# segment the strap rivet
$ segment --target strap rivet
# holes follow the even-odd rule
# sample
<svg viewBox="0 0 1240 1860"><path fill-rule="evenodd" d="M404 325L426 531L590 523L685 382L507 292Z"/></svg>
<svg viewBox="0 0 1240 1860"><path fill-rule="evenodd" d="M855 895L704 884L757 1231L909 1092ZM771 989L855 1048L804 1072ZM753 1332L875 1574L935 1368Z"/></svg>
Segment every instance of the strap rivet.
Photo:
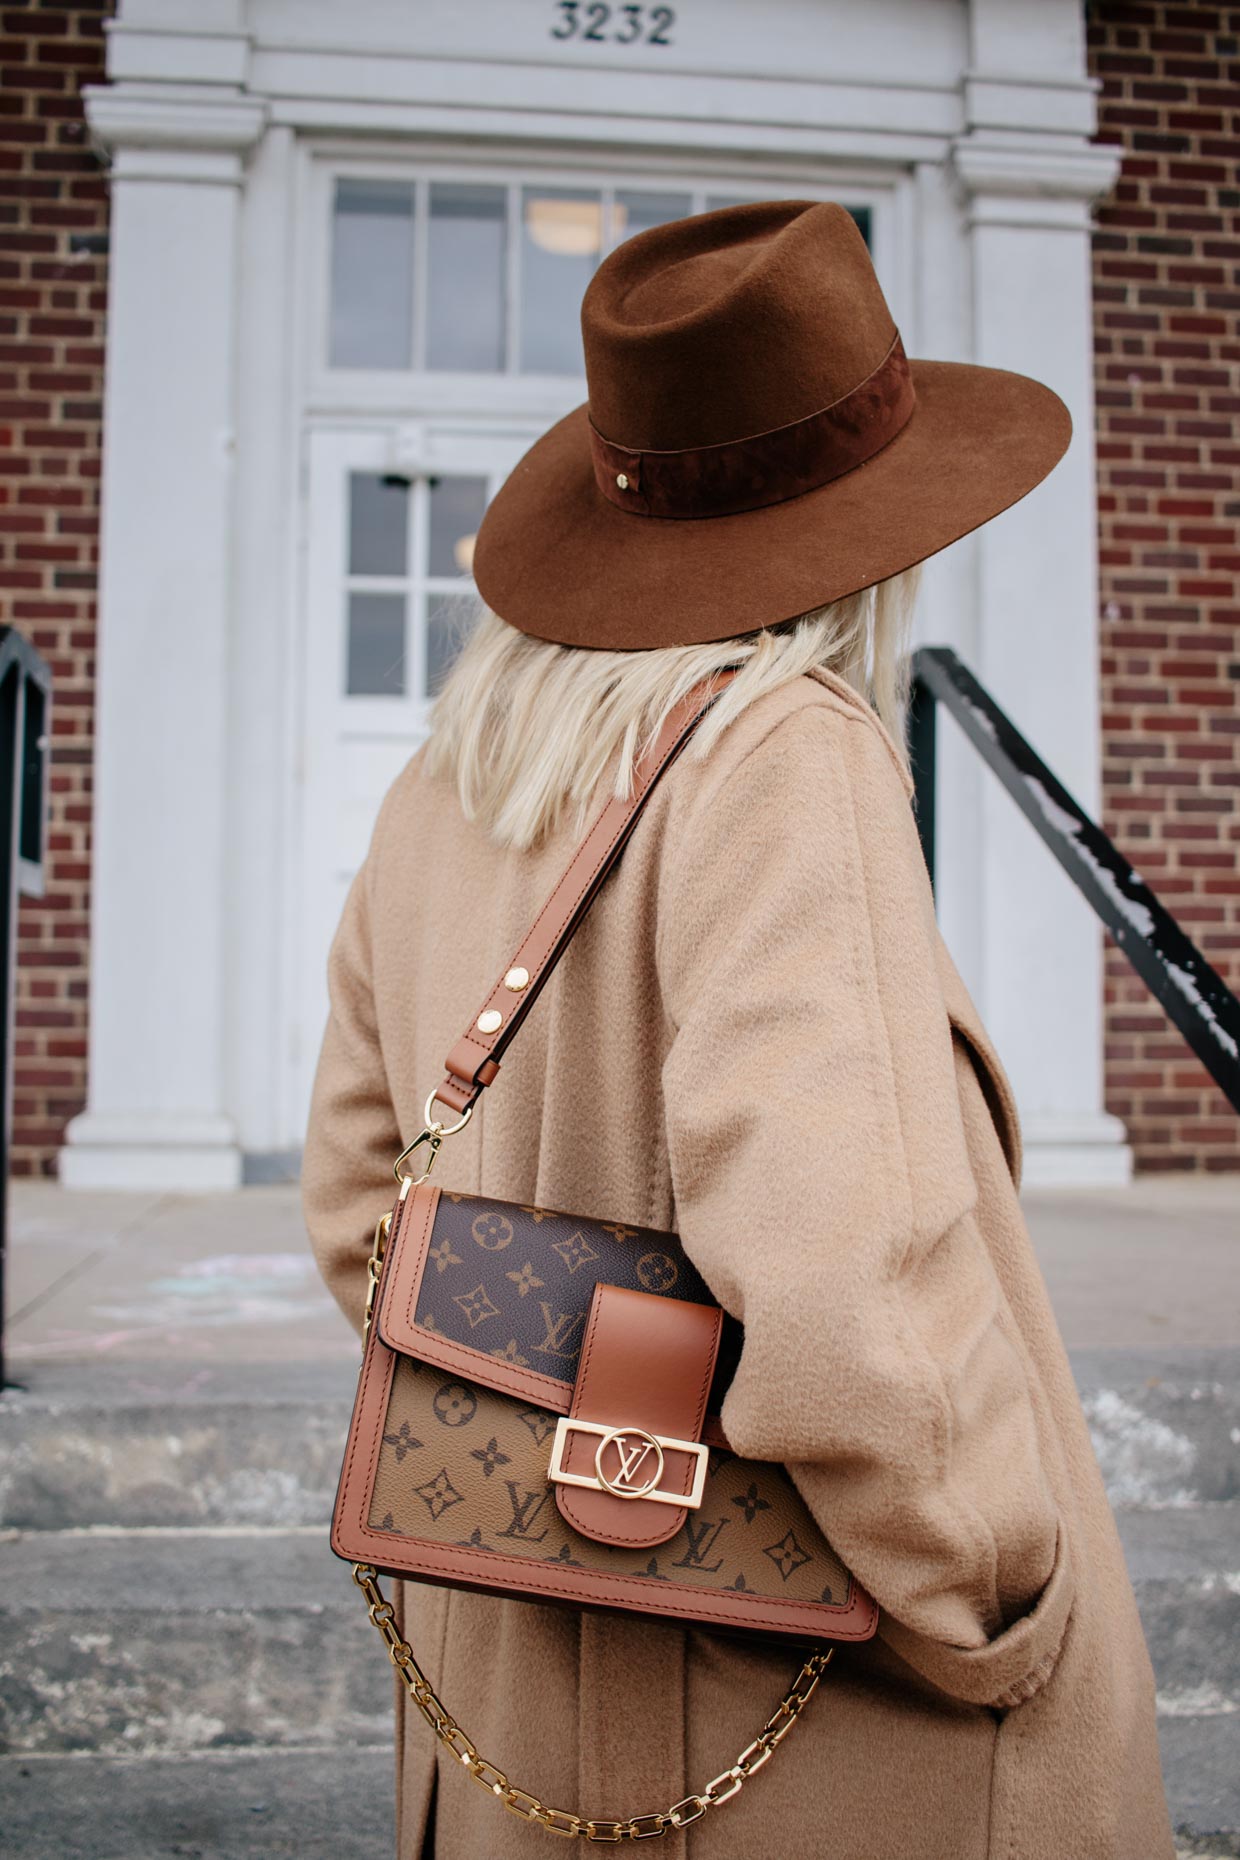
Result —
<svg viewBox="0 0 1240 1860"><path fill-rule="evenodd" d="M617 474L616 479L616 486L623 491L628 489L630 482L629 477L622 472Z"/></svg>
<svg viewBox="0 0 1240 1860"><path fill-rule="evenodd" d="M503 1015L498 1009L487 1009L478 1016L476 1023L477 1029L485 1034L491 1034L499 1030L503 1023Z"/></svg>
<svg viewBox="0 0 1240 1860"><path fill-rule="evenodd" d="M528 970L521 966L517 966L510 969L504 977L504 986L512 992L520 992L528 985L530 978Z"/></svg>

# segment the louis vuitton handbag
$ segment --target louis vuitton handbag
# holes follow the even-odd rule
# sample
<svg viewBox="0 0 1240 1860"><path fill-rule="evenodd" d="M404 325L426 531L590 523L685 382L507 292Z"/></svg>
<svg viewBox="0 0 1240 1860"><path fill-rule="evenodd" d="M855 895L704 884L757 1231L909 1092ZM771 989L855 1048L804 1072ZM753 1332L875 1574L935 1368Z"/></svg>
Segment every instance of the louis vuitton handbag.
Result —
<svg viewBox="0 0 1240 1860"><path fill-rule="evenodd" d="M515 956L447 1060L447 1076L427 1100L425 1127L395 1163L399 1194L378 1225L370 1263L363 1360L333 1517L331 1547L347 1561L414 1705L470 1776L516 1815L553 1833L607 1843L658 1837L686 1827L731 1798L770 1758L813 1694L835 1643L873 1635L878 1610L833 1551L782 1466L745 1461L730 1450L718 1416L740 1354L740 1327L720 1309L674 1234L440 1190L428 1179L441 1144L469 1121L475 1103L623 848L649 795L708 709L713 693L699 689L682 702L637 768L631 797L607 802ZM547 1806L483 1756L433 1692L378 1585L379 1574L782 1639L801 1650L804 1662L790 1691L732 1766L668 1810L614 1822Z"/></svg>

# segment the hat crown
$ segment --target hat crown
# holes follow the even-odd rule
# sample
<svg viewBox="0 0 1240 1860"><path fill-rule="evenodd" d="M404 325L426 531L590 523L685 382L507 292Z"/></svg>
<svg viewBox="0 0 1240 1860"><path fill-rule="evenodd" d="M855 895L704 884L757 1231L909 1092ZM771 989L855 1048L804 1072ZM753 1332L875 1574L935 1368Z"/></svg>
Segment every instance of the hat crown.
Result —
<svg viewBox="0 0 1240 1860"><path fill-rule="evenodd" d="M722 444L801 421L850 393L881 364L896 331L863 238L850 214L834 203L787 201L731 207L651 229L622 244L599 268L583 300L582 319L591 422L606 439L635 450L669 450Z"/></svg>

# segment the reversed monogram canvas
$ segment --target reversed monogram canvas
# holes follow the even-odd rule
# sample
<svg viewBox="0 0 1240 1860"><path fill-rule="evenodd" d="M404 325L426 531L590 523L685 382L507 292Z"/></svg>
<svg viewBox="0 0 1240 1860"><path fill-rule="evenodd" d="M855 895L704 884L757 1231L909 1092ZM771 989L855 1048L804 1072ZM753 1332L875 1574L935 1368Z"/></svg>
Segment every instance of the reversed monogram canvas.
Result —
<svg viewBox="0 0 1240 1860"><path fill-rule="evenodd" d="M576 1570L593 1569L706 1590L721 1589L809 1602L844 1603L849 1593L850 1575L823 1537L781 1467L742 1461L725 1449L711 1448L704 1498L677 1535L654 1551L605 1546L574 1532L560 1514L546 1475L556 1416L479 1386L446 1378L432 1366L401 1358L392 1381L369 1511L371 1528L463 1549L491 1550Z"/></svg>
<svg viewBox="0 0 1240 1860"><path fill-rule="evenodd" d="M741 1328L727 1320L699 1437L707 1451L701 1503L667 1513L667 1537L635 1545L576 1528L550 1476L557 1421L572 1410L597 1287L718 1310L676 1236L438 1190L423 1182L403 1194L394 1215L335 1512L332 1544L339 1554L397 1575L810 1639L864 1639L874 1632L877 1610L829 1545L782 1466L746 1461L730 1451L717 1412L739 1355ZM593 1445L572 1464L590 1463Z"/></svg>

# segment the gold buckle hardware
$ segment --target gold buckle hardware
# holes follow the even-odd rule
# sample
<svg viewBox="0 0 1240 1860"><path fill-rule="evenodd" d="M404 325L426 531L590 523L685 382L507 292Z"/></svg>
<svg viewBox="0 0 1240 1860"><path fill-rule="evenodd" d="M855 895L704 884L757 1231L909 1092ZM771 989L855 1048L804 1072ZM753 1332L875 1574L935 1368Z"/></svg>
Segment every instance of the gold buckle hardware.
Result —
<svg viewBox="0 0 1240 1860"><path fill-rule="evenodd" d="M605 1492L622 1499L641 1499L689 1509L701 1508L708 1467L708 1449L704 1444L666 1436L657 1436L639 1427L609 1426L568 1416L558 1418L548 1472L550 1482ZM660 1491L667 1451L690 1454L695 1462L693 1483L689 1493ZM592 1475L567 1471L565 1464L570 1437L575 1431L599 1438ZM609 1449L613 1449L614 1466L604 1462Z"/></svg>

